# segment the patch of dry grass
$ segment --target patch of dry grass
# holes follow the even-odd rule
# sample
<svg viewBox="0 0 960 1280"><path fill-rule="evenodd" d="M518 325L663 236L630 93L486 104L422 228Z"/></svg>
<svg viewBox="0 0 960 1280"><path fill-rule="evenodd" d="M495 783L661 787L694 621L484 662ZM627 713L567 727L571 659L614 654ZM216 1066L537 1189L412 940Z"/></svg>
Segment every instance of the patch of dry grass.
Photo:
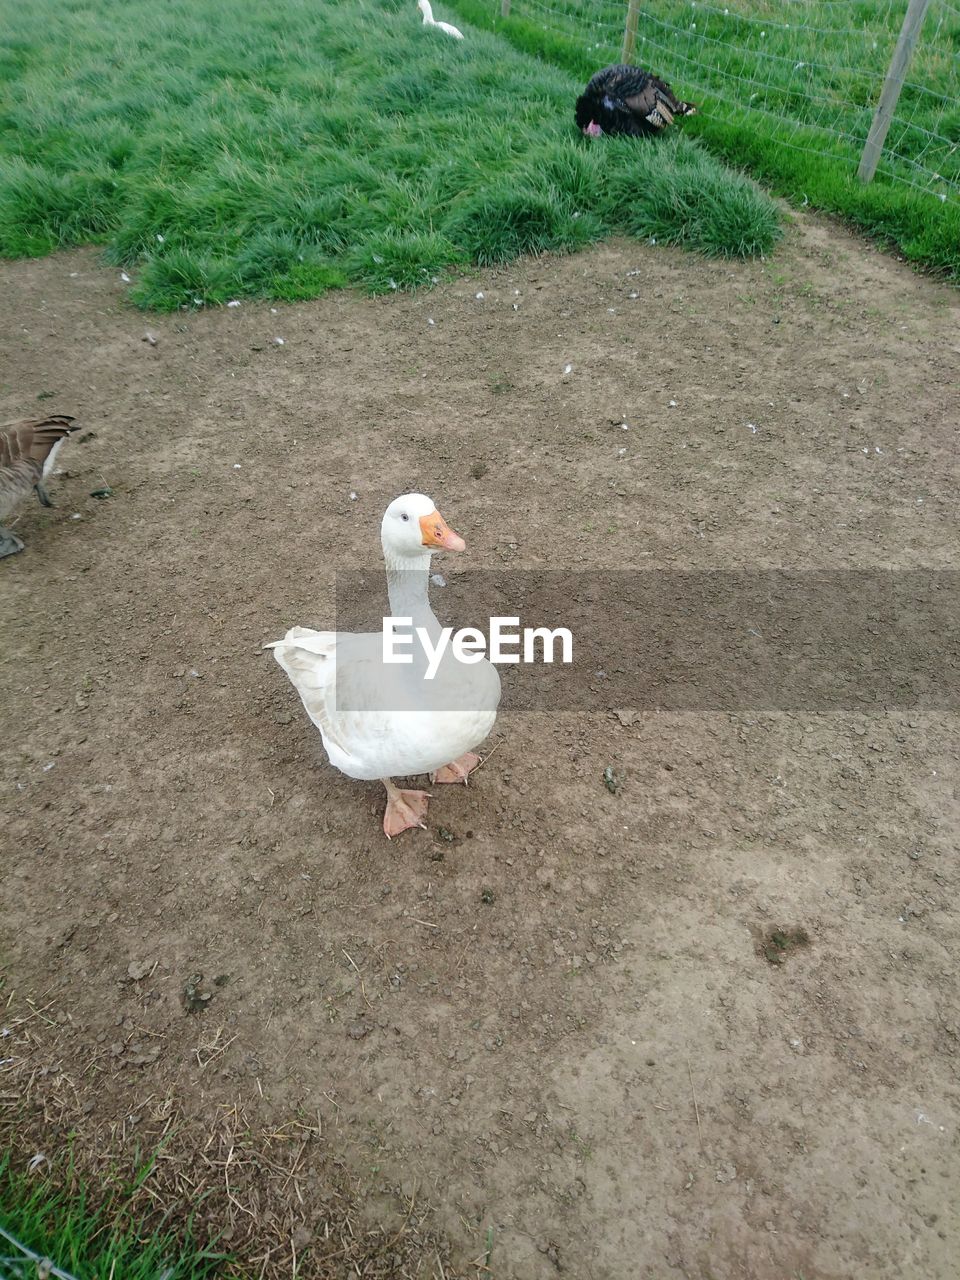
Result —
<svg viewBox="0 0 960 1280"><path fill-rule="evenodd" d="M41 1183L53 1197L82 1195L103 1230L133 1228L145 1239L162 1232L193 1251L229 1254L232 1260L218 1263L215 1273L234 1280L331 1280L354 1276L380 1280L460 1280L467 1274L453 1266L447 1244L432 1230L429 1200L416 1188L408 1197L396 1192L399 1221L370 1225L362 1186L349 1177L327 1137L322 1115L296 1115L274 1129L258 1125L239 1098L217 1106L211 1119L186 1115L174 1093L148 1089L129 1106L130 1086L113 1095L112 1114L106 1121L93 1119L95 1094L102 1096L102 1064L74 1061L54 1004L10 996L4 1013L0 1083L0 1149L9 1152L14 1169L36 1168L28 1176L32 1194ZM196 1053L201 1065L213 1062L226 1046L222 1031L203 1031ZM43 1243L55 1263L56 1240Z"/></svg>

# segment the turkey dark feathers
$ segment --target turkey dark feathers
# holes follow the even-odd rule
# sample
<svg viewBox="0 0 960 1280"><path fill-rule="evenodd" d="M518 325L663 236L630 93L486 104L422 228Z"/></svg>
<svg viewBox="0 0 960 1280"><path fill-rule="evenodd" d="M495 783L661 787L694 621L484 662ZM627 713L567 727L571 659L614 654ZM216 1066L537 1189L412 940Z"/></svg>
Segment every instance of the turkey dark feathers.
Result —
<svg viewBox="0 0 960 1280"><path fill-rule="evenodd" d="M696 105L678 99L666 82L641 68L627 65L613 65L596 72L576 102L575 117L578 128L590 137L600 133L638 136L657 134L673 123L675 117L696 113Z"/></svg>

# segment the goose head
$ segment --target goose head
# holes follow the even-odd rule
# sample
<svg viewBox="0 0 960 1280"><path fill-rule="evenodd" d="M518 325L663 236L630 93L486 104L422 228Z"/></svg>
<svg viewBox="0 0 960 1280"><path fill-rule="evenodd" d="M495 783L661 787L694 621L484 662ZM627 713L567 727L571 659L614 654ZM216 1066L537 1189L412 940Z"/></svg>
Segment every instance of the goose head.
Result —
<svg viewBox="0 0 960 1280"><path fill-rule="evenodd" d="M465 549L465 541L447 525L432 499L422 494L412 493L396 498L388 507L382 520L381 535L385 558L391 563L416 562L436 550L461 551Z"/></svg>

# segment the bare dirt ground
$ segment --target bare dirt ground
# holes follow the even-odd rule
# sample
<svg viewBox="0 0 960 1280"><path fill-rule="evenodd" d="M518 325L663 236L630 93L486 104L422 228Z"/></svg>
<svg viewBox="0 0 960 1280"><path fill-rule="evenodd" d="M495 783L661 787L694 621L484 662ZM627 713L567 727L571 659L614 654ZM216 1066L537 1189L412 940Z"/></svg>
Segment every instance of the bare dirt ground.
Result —
<svg viewBox="0 0 960 1280"><path fill-rule="evenodd" d="M958 296L820 221L803 218L767 263L721 264L627 242L483 274L420 295L146 317L126 305L123 282L90 251L0 266L0 420L53 409L78 414L87 431L63 448L52 513L30 505L16 524L28 550L2 564L3 944L12 1066L4 1095L24 1129L54 1157L68 1126L104 1158L182 1122L184 1200L212 1166L238 1242L272 1275L360 1274L322 1236L332 1190L361 1215L356 1236L380 1224L380 1274L655 1280L947 1280L960 1257L960 930L956 868L958 717L946 713L666 715L501 717L474 785L437 791L427 830L384 841L381 790L332 771L292 688L260 645L294 624L329 624L335 569L377 564L380 513L398 492L425 490L469 544L464 566L590 568L957 567ZM762 938L773 929L805 929L809 943L768 959ZM607 764L626 778L618 795L603 786Z"/></svg>

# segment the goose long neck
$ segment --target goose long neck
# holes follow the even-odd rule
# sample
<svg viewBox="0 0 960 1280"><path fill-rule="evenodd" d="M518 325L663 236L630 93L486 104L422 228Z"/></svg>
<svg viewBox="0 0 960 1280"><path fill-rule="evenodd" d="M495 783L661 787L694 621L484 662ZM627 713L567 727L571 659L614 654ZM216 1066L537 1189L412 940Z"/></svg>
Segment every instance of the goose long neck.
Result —
<svg viewBox="0 0 960 1280"><path fill-rule="evenodd" d="M434 24L434 20L432 12L432 8L428 0L421 0L419 7L423 16L423 20L425 24Z"/></svg>
<svg viewBox="0 0 960 1280"><path fill-rule="evenodd" d="M413 627L426 627L431 635L439 634L439 624L430 607L428 595L429 573L431 558L429 554L413 558L395 559L386 555L386 575L391 615L397 617L411 617Z"/></svg>

